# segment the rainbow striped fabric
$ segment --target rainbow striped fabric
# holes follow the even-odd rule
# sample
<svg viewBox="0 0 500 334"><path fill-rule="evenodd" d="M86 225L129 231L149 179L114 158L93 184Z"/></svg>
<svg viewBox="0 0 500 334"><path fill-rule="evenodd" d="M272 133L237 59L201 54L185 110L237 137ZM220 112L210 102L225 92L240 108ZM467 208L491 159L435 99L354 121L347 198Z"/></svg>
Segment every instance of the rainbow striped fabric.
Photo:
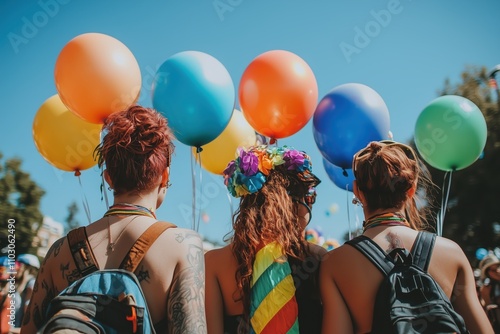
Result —
<svg viewBox="0 0 500 334"><path fill-rule="evenodd" d="M257 252L253 267L253 272L251 286L251 298L250 313L251 333L261 334L294 333L299 333L298 314L298 307L295 295L295 287L291 273L291 269L286 257L283 253L281 246L275 242L273 242L263 247Z"/></svg>

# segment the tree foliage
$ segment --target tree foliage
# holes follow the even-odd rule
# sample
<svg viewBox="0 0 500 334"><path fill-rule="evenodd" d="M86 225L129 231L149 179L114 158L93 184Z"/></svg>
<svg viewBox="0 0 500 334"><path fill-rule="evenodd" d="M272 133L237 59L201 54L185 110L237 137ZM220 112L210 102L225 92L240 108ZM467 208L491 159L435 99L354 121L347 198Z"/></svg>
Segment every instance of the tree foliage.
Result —
<svg viewBox="0 0 500 334"><path fill-rule="evenodd" d="M29 253L35 253L32 244L33 239L36 234L36 226L40 227L43 220L43 216L40 210L40 201L45 192L31 179L30 175L21 169L22 160L15 158L7 159L4 163L2 154L0 152L0 219L2 226L0 229L0 248L3 249L8 245L8 233L15 233L15 248L16 254ZM8 222L12 222L12 218L15 222L15 230L7 230Z"/></svg>
<svg viewBox="0 0 500 334"><path fill-rule="evenodd" d="M452 178L448 204L443 226L443 235L459 243L471 261L475 261L475 251L481 247L492 249L500 245L500 204L499 200L500 182L500 124L500 92L497 87L491 89L488 84L488 72L486 68L469 67L461 74L461 82L453 84L446 80L443 88L438 95L457 95L467 98L476 104L482 112L486 120L488 132L486 145L482 157L469 167L452 173ZM445 173L427 165L431 173L433 182L441 188ZM439 195L442 196L442 189Z"/></svg>
<svg viewBox="0 0 500 334"><path fill-rule="evenodd" d="M71 230L80 226L80 224L76 218L77 215L79 210L77 204L73 201L68 207L68 215L66 216L65 223L65 229L64 234L66 234Z"/></svg>

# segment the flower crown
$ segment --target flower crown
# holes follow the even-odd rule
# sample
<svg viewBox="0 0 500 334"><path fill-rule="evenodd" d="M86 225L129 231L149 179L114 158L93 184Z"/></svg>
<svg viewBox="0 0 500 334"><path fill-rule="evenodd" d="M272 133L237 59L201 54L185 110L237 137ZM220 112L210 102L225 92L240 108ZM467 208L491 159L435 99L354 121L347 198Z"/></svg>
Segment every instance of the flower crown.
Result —
<svg viewBox="0 0 500 334"><path fill-rule="evenodd" d="M242 148L238 150L236 159L230 161L223 172L225 184L232 196L236 197L240 197L257 192L261 189L266 181L270 171L283 164L285 170L297 173L301 181L314 183L313 187L320 182L312 173L312 164L310 158L305 152L299 151L287 146L279 147L269 147L265 145L251 147L246 150Z"/></svg>

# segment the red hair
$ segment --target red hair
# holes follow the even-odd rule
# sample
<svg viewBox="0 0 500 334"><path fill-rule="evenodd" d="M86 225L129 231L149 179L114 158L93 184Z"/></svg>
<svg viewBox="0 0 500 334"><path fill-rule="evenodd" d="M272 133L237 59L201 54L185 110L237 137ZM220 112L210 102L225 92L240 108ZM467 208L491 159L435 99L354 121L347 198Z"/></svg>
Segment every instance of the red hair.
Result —
<svg viewBox="0 0 500 334"><path fill-rule="evenodd" d="M174 137L165 117L153 109L135 105L124 111L111 114L104 122L103 127L104 137L101 144L96 149L99 166L106 165L107 172L112 182L115 194L131 192L140 192L151 189L156 186L158 181L166 167L170 166L170 159L174 149L173 141Z"/></svg>

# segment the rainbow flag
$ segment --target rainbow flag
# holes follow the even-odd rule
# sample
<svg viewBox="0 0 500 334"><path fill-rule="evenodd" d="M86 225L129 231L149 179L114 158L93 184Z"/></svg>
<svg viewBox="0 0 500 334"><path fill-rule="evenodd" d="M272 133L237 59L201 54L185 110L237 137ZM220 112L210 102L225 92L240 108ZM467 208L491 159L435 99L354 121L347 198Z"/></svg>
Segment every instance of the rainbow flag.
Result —
<svg viewBox="0 0 500 334"><path fill-rule="evenodd" d="M263 247L257 252L253 267L253 272L251 286L251 298L250 313L251 333L262 334L299 333L298 314L298 308L295 295L295 287L291 273L291 269L286 257L283 253L281 246L275 242L273 242Z"/></svg>

